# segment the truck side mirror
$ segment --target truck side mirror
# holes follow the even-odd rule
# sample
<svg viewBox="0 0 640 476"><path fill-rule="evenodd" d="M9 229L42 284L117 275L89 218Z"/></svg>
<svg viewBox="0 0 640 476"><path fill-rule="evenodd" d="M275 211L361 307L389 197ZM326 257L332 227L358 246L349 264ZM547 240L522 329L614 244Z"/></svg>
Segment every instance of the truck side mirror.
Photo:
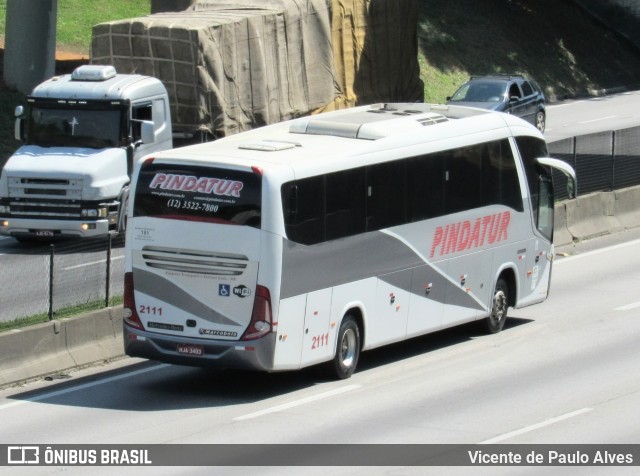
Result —
<svg viewBox="0 0 640 476"><path fill-rule="evenodd" d="M15 108L14 114L16 118L14 128L14 136L16 140L20 141L24 141L24 118L23 120L24 112L24 108L21 104Z"/></svg>
<svg viewBox="0 0 640 476"><path fill-rule="evenodd" d="M154 128L154 124L152 121L148 121L144 120L146 121L141 121L141 140L143 144L151 144L156 142L156 137Z"/></svg>

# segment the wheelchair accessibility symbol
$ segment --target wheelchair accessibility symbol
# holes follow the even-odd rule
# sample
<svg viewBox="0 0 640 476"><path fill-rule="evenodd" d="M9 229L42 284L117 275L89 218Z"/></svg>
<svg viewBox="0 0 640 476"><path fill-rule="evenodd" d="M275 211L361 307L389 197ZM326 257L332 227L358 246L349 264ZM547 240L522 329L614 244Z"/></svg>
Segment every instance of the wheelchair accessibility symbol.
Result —
<svg viewBox="0 0 640 476"><path fill-rule="evenodd" d="M227 297L230 296L231 291L230 290L230 285L224 284L220 284L219 287L219 296Z"/></svg>

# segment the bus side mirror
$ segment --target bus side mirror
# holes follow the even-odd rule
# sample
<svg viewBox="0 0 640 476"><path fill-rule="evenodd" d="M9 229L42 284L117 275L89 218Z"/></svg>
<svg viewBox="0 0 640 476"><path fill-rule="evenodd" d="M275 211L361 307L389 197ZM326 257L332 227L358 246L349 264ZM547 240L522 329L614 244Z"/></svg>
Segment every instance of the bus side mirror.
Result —
<svg viewBox="0 0 640 476"><path fill-rule="evenodd" d="M567 185L567 191L570 198L575 198L577 195L577 178L574 169L567 163L563 161L558 159L548 158L538 158L537 161L540 165L548 166L561 172L568 178Z"/></svg>

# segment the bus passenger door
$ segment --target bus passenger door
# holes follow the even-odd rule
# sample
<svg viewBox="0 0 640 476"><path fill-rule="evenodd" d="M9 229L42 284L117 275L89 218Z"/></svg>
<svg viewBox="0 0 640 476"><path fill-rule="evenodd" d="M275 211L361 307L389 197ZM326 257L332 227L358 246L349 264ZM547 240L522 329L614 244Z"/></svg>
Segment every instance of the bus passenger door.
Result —
<svg viewBox="0 0 640 476"><path fill-rule="evenodd" d="M306 306L303 332L302 365L320 362L326 359L327 356L331 356L333 349L329 344L330 338L330 317L332 294L332 288L311 292L307 294Z"/></svg>
<svg viewBox="0 0 640 476"><path fill-rule="evenodd" d="M548 258L550 245L545 240L535 237L529 240L528 252L526 259L527 266L526 273L526 278L524 282L525 289L522 290L522 295L521 305L530 305L544 301L548 295L550 278L550 262Z"/></svg>
<svg viewBox="0 0 640 476"><path fill-rule="evenodd" d="M548 295L551 276L554 216L554 204L552 183L550 177L542 176L539 178L537 194L534 208L535 224L538 234L529 240L530 251L527 256L527 277L520 304L522 306L529 305L544 301Z"/></svg>

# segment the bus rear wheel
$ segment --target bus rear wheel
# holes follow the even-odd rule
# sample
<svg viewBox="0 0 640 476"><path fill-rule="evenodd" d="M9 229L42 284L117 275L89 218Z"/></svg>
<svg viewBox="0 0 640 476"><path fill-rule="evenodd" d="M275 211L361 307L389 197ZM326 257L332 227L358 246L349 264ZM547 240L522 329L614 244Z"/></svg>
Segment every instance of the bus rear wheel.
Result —
<svg viewBox="0 0 640 476"><path fill-rule="evenodd" d="M509 305L508 286L506 282L503 278L499 278L496 284L492 304L491 314L485 319L487 331L492 334L500 332L503 328L507 317L507 313Z"/></svg>
<svg viewBox="0 0 640 476"><path fill-rule="evenodd" d="M347 379L352 375L356 368L360 352L360 332L356 321L351 315L347 315L343 319L338 332L337 339L337 343L335 355L330 365L332 375L339 379Z"/></svg>

